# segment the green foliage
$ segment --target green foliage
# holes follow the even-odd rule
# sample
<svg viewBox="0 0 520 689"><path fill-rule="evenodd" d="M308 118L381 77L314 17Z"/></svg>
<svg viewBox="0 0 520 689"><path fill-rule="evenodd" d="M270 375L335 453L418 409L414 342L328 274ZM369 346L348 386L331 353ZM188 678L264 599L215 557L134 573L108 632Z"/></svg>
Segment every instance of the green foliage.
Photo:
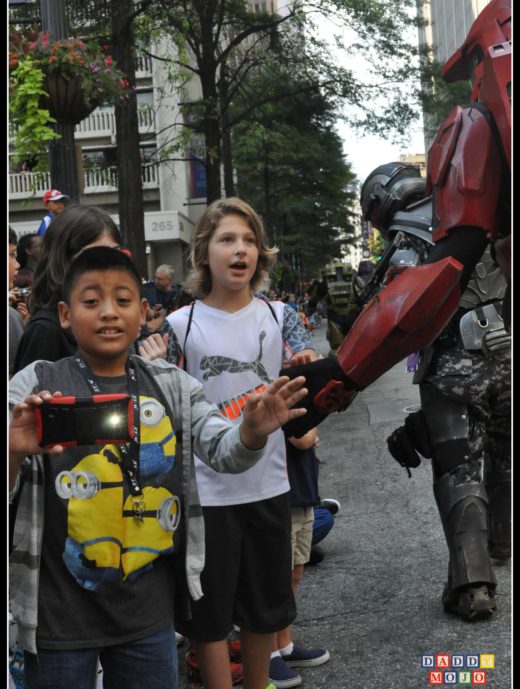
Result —
<svg viewBox="0 0 520 689"><path fill-rule="evenodd" d="M45 74L29 54L24 60L19 62L13 67L10 77L10 87L9 110L12 125L18 125L15 131L16 163L29 159L35 162L33 172L43 172L47 169L46 152L46 144L51 140L60 138L48 124L56 120L50 117L49 111L41 108L39 104L42 96L46 94L42 87Z"/></svg>
<svg viewBox="0 0 520 689"><path fill-rule="evenodd" d="M334 104L329 95L311 87L313 82L312 69L306 74L297 75L277 63L251 77L247 89L234 102L230 114L232 119L236 111L243 112L248 102L247 92L263 93L270 101L255 109L234 128L233 141L234 162L237 172L239 194L261 214L272 242L280 248L280 259L274 275L277 284L290 285L296 267L302 281L308 280L315 276L323 262L340 256L340 236L350 233L351 227L347 221L353 202L351 186L354 177L342 153L342 143L334 128ZM288 90L299 94L288 100L282 96Z"/></svg>
<svg viewBox="0 0 520 689"><path fill-rule="evenodd" d="M370 260L375 264L380 260L385 250L385 243L383 238L381 234L378 230L374 228L370 238L369 244L370 248Z"/></svg>

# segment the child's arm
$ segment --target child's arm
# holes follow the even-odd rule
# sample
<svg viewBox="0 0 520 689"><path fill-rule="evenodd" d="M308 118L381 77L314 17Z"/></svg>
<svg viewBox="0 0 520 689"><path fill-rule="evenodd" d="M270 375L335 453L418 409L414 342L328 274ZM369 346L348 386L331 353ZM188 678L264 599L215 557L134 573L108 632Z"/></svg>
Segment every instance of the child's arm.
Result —
<svg viewBox="0 0 520 689"><path fill-rule="evenodd" d="M285 376L276 379L264 393L252 395L248 398L243 411L242 421L239 428L241 440L247 448L255 450L260 449L265 445L268 435L282 426L290 420L306 414L304 408L291 408L307 394L307 389L302 387L305 382L305 377L299 377L291 381Z"/></svg>
<svg viewBox="0 0 520 689"><path fill-rule="evenodd" d="M317 445L318 438L317 433L317 428L311 428L306 434L299 438L293 436L288 439L291 444L300 450L304 450Z"/></svg>
<svg viewBox="0 0 520 689"><path fill-rule="evenodd" d="M12 410L11 419L9 427L9 485L11 490L14 486L19 469L25 457L32 454L61 454L64 449L62 445L56 445L51 448L42 448L38 445L37 440L34 411L36 407L41 405L43 401L53 396L49 391L41 391L41 392L27 396L24 401L15 405ZM61 392L57 392L54 396L60 396Z"/></svg>

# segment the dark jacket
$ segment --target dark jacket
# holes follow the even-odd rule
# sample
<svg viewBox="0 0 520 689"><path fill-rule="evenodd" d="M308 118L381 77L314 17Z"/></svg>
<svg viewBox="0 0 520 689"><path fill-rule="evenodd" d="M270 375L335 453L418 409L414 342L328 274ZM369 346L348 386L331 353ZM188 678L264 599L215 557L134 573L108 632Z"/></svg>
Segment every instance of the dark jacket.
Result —
<svg viewBox="0 0 520 689"><path fill-rule="evenodd" d="M19 344L14 364L13 371L17 372L34 361L39 360L55 361L73 354L76 350L76 342L71 331L62 329L57 311L53 309L42 309L33 315L25 327L24 332Z"/></svg>

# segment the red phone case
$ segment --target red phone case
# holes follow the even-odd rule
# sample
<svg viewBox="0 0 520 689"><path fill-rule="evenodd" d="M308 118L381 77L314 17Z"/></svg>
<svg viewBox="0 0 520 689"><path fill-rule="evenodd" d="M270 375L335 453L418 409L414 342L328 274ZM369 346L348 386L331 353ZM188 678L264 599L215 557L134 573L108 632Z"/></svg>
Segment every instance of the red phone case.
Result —
<svg viewBox="0 0 520 689"><path fill-rule="evenodd" d="M58 444L65 447L83 444L101 445L106 444L125 444L134 436L133 429L133 407L131 399L128 394L122 393L115 393L111 394L99 394L88 397L65 396L61 397L53 397L46 401L40 406L35 409L35 425L39 447L44 447L48 448ZM123 438L92 438L90 443L83 442L79 439L52 440L53 442L41 444L45 437L45 415L51 406L58 409L67 406L73 407L79 410L82 408L90 408L112 402L119 402L124 400L128 400L128 405L126 409L127 417L127 426L128 436ZM70 413L74 413L72 409Z"/></svg>

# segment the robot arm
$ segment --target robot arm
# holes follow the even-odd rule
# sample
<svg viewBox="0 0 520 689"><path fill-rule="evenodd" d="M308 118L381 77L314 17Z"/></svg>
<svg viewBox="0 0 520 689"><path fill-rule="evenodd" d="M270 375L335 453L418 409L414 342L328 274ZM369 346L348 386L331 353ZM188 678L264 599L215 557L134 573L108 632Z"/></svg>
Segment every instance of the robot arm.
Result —
<svg viewBox="0 0 520 689"><path fill-rule="evenodd" d="M349 406L359 390L364 388L411 352L423 348L436 338L457 309L460 297L460 278L462 266L455 258L448 257L427 265L406 268L384 289L369 301L338 349L337 358L328 358L305 365L282 370L281 375L297 376L304 375L309 392L301 404L309 410L306 415L288 424L284 429L288 434L300 437L310 428L321 422L329 412L343 410Z"/></svg>

